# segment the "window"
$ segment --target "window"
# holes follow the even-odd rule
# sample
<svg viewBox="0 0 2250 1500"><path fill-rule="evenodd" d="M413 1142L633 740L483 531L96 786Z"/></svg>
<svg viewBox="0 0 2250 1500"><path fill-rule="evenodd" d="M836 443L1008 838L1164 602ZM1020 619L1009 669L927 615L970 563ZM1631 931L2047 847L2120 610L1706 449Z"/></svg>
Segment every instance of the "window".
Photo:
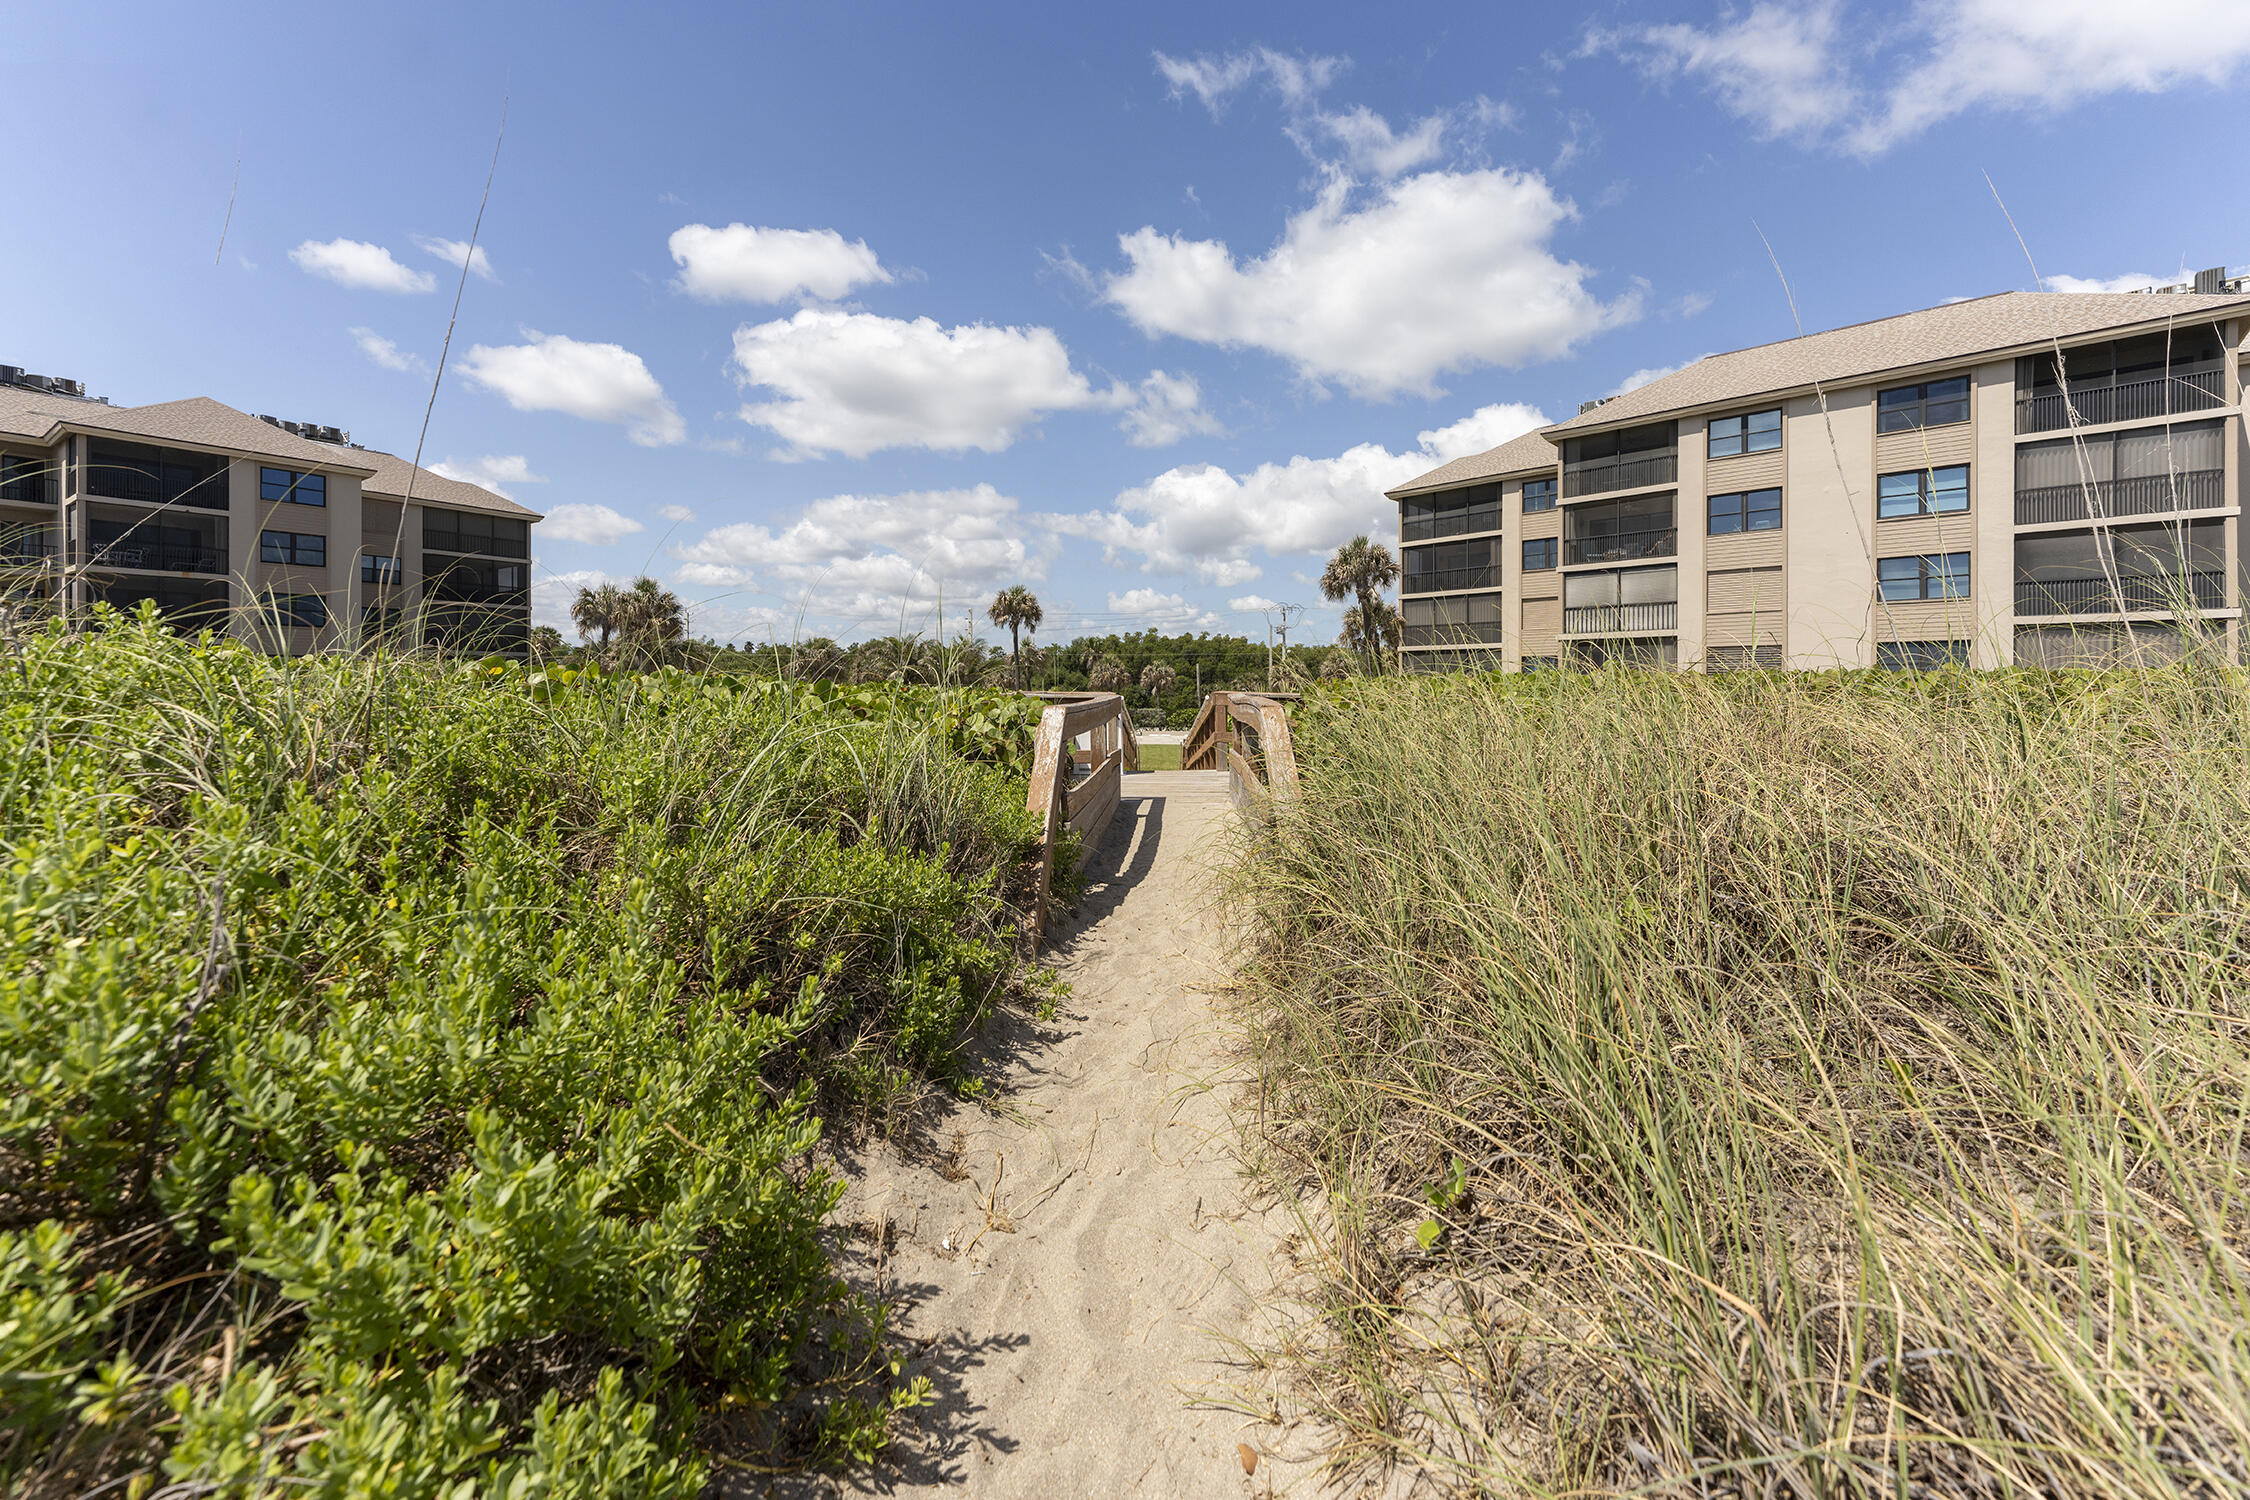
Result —
<svg viewBox="0 0 2250 1500"><path fill-rule="evenodd" d="M367 554L361 557L361 582L369 584L397 584L401 579L400 563L395 557Z"/></svg>
<svg viewBox="0 0 2250 1500"><path fill-rule="evenodd" d="M325 567L325 535L266 530L261 532L261 554L263 562L311 567Z"/></svg>
<svg viewBox="0 0 2250 1500"><path fill-rule="evenodd" d="M1967 377L1954 377L1922 384L1892 388L1879 392L1877 431L1882 432L1902 431L1965 422L1969 419L1969 383Z"/></svg>
<svg viewBox="0 0 2250 1500"><path fill-rule="evenodd" d="M1878 562L1878 580L1882 599L1891 602L1967 598L1969 593L1970 553L1965 552L1885 558Z"/></svg>
<svg viewBox="0 0 2250 1500"><path fill-rule="evenodd" d="M1713 459L1777 450L1782 444L1781 410L1772 410L1712 420L1708 423L1708 456Z"/></svg>
<svg viewBox="0 0 2250 1500"><path fill-rule="evenodd" d="M1525 539L1522 544L1522 566L1525 571L1554 570L1558 565L1558 538L1545 538Z"/></svg>
<svg viewBox="0 0 2250 1500"><path fill-rule="evenodd" d="M325 476L262 466L260 473L260 499L266 503L287 503L324 507L326 503Z"/></svg>
<svg viewBox="0 0 2250 1500"><path fill-rule="evenodd" d="M1552 671L1560 670L1560 656L1546 655L1526 656L1521 659L1521 670L1525 672Z"/></svg>
<svg viewBox="0 0 2250 1500"><path fill-rule="evenodd" d="M1877 644L1876 666L1889 670L1931 671L1947 667L1968 667L1968 642L1961 640L1928 640L1924 641L1885 641Z"/></svg>
<svg viewBox="0 0 2250 1500"><path fill-rule="evenodd" d="M1879 477L1878 498L1879 520L1968 511L1969 507L1968 466L1957 466L1883 475Z"/></svg>
<svg viewBox="0 0 2250 1500"><path fill-rule="evenodd" d="M424 546L429 549L461 553L481 553L509 557L528 557L528 525L522 520L477 513L430 510L424 514Z"/></svg>
<svg viewBox="0 0 2250 1500"><path fill-rule="evenodd" d="M268 594L265 601L267 609L285 626L296 628L318 628L326 625L329 617L325 598L316 594Z"/></svg>
<svg viewBox="0 0 2250 1500"><path fill-rule="evenodd" d="M1708 531L1713 536L1749 531L1778 530L1781 526L1781 492L1777 487L1743 493L1711 496L1708 501Z"/></svg>
<svg viewBox="0 0 2250 1500"><path fill-rule="evenodd" d="M1525 481L1522 494L1522 510L1528 514L1552 510L1557 502L1557 481L1551 478Z"/></svg>
<svg viewBox="0 0 2250 1500"><path fill-rule="evenodd" d="M1501 486L1495 482L1401 501L1401 541L1408 542L1497 530L1501 527Z"/></svg>

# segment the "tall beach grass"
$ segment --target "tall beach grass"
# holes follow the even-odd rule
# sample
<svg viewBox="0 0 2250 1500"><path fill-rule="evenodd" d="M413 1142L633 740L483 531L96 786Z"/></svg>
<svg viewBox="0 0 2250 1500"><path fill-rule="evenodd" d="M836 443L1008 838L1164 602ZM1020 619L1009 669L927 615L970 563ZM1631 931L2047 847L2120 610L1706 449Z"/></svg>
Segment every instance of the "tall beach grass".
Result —
<svg viewBox="0 0 2250 1500"><path fill-rule="evenodd" d="M1633 674L1369 681L1299 716L1304 801L1246 845L1234 875L1269 1166L1304 1202L1307 1317L1275 1355L1310 1407L1347 1435L1341 1461L1422 1466L1449 1487L1496 1494L2214 1496L2250 1493L2250 1227L2244 1155L2250 1063L2250 682L2199 658L2148 673Z"/></svg>

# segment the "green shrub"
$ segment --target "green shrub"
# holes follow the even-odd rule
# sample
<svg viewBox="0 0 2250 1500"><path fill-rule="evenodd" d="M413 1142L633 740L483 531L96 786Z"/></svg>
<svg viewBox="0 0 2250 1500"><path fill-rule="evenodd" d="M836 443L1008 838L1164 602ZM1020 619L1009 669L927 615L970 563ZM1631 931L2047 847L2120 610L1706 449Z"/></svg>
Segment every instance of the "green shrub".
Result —
<svg viewBox="0 0 2250 1500"><path fill-rule="evenodd" d="M784 1463L844 1459L879 1448L889 1412L922 1397L884 1350L880 1311L857 1301L833 1272L819 1234L841 1185L809 1160L827 1111L876 1112L922 1081L953 1082L967 1029L1018 984L1019 905L1038 833L1000 708L735 686L674 673L624 679L335 658L276 661L230 644L183 642L142 619L87 637L44 634L0 667L0 924L8 944L0 982L0 1300L0 1477L63 1494L139 1470L232 1493L686 1495L699 1491L712 1453Z"/></svg>

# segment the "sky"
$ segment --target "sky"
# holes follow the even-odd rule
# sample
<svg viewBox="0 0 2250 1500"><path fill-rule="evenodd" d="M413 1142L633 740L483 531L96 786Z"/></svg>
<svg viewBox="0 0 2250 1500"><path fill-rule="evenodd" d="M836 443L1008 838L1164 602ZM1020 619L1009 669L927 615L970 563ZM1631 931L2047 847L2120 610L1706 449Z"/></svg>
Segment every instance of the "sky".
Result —
<svg viewBox="0 0 2250 1500"><path fill-rule="evenodd" d="M20 177L0 251L0 358L130 404L194 397L333 426L536 508L535 617L563 628L577 586L649 573L687 600L698 635L744 641L979 629L994 590L1023 582L1043 601L1042 640L1150 628L1265 635L1273 605L1306 605L1294 639L1329 640L1339 620L1316 586L1324 555L1359 531L1396 535L1384 490L1702 356L1980 294L2137 285L2250 258L2250 208L2238 162L2250 132L2250 2L2231 0L1940 0L1736 5L1661 0L1617 5L968 6L94 5L18 8L6 44Z"/></svg>

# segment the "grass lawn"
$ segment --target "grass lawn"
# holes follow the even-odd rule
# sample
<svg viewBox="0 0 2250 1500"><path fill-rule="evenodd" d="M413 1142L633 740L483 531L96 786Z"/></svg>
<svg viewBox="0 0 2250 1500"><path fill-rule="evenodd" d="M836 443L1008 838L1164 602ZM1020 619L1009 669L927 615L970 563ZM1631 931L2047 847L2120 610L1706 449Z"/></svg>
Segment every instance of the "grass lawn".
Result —
<svg viewBox="0 0 2250 1500"><path fill-rule="evenodd" d="M1143 771L1173 771L1181 769L1181 745L1161 743L1154 744L1144 743L1139 746L1139 769Z"/></svg>

